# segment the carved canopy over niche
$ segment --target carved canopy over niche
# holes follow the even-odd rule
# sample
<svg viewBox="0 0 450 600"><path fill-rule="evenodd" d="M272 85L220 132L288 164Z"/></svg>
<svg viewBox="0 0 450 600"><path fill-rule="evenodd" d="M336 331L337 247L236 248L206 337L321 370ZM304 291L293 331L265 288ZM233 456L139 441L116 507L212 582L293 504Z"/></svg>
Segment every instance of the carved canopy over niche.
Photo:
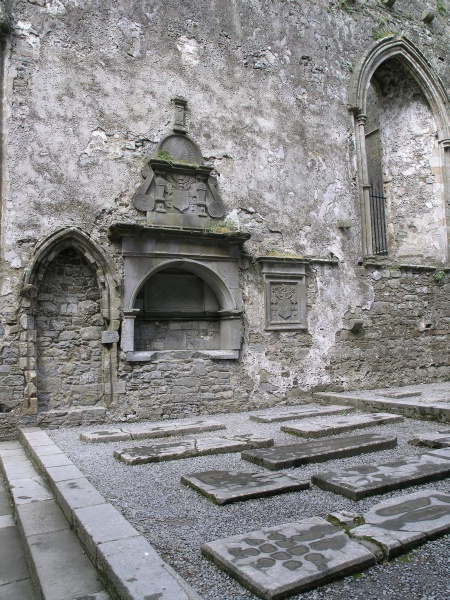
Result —
<svg viewBox="0 0 450 600"><path fill-rule="evenodd" d="M142 171L145 178L134 199L134 206L139 210L147 213L147 222L151 225L174 227L185 227L191 229L206 229L214 220L224 218L225 209L217 189L217 180L212 173L214 168L203 164L202 154L199 147L186 133L185 117L187 101L181 98L175 98L175 123L172 133L163 138L158 145L155 156Z"/></svg>

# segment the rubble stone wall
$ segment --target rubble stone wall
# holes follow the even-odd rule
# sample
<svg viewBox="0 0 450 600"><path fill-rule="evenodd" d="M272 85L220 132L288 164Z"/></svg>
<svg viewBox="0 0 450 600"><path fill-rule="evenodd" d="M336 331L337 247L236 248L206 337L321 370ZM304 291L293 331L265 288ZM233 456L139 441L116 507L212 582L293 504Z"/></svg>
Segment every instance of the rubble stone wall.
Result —
<svg viewBox="0 0 450 600"><path fill-rule="evenodd" d="M367 273L372 282L374 295L371 307L366 310L349 306L344 319L344 328L336 333L336 345L330 353L329 371L335 384L340 384L343 389L348 389L349 383L356 388L369 389L378 387L410 385L423 382L444 381L450 378L450 360L448 335L450 322L450 307L448 299L450 288L448 283L438 282L432 272L378 268L370 268ZM355 333L351 328L354 320L362 320L363 328ZM392 371L387 378L386 372L388 368Z"/></svg>

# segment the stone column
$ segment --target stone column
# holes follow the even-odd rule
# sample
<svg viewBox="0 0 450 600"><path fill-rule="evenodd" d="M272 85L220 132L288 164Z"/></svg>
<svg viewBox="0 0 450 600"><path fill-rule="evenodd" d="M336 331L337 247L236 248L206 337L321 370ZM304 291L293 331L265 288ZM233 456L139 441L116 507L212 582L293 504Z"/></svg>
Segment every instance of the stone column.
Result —
<svg viewBox="0 0 450 600"><path fill-rule="evenodd" d="M356 119L357 127L356 132L357 164L360 190L361 210L361 222L363 245L363 251L364 255L373 255L370 207L370 186L369 182L365 138L365 126L367 118L365 114L357 114Z"/></svg>
<svg viewBox="0 0 450 600"><path fill-rule="evenodd" d="M139 309L128 309L123 311L122 325L121 340L121 347L122 351L127 352L134 352L134 323Z"/></svg>

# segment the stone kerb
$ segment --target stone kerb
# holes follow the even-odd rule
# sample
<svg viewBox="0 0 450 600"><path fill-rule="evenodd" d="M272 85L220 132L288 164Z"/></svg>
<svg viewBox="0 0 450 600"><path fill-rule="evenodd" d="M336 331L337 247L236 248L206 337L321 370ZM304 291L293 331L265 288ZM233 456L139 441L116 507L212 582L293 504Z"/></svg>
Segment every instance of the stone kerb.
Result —
<svg viewBox="0 0 450 600"><path fill-rule="evenodd" d="M168 565L161 558L153 548L112 505L108 504L70 460L62 453L45 432L35 428L20 430L20 438L24 446L39 469L43 472L67 519L77 534L92 562L109 586L110 590L116 600L141 600L145 597L153 597L159 600L201 600L194 590ZM60 458L65 464L51 467L45 466L51 456Z"/></svg>

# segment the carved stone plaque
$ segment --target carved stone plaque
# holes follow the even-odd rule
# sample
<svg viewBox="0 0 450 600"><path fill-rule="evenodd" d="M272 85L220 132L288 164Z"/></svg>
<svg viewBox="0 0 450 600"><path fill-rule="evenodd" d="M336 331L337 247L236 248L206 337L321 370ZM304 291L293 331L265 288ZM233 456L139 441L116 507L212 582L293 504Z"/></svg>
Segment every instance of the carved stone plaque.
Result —
<svg viewBox="0 0 450 600"><path fill-rule="evenodd" d="M260 257L256 260L261 263L264 280L266 323L266 330L275 330L279 329L290 330L307 329L306 309L305 265L307 261L295 258Z"/></svg>

